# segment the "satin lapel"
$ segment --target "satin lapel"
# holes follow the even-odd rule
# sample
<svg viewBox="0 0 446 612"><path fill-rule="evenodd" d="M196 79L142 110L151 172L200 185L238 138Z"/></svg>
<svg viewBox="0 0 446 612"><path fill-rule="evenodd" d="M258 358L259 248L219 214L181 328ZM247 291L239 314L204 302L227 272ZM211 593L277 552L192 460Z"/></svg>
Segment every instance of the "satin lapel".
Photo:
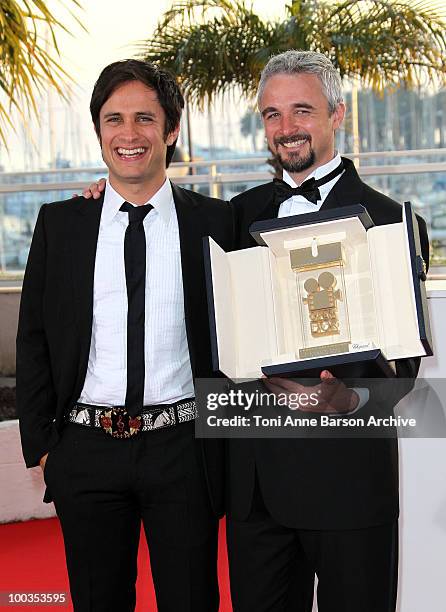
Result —
<svg viewBox="0 0 446 612"><path fill-rule="evenodd" d="M274 202L274 193L273 182L268 183L269 189L267 193L264 201L258 204L258 212L252 220L252 222L256 221L265 220L269 219L276 218L278 213L278 208Z"/></svg>
<svg viewBox="0 0 446 612"><path fill-rule="evenodd" d="M73 225L70 232L71 244L71 254L74 289L80 345L79 364L79 373L76 385L76 393L80 394L79 386L83 384L88 363L88 358L92 331L94 275L96 252L100 220L103 203L103 196L96 200L82 198L73 216Z"/></svg>
<svg viewBox="0 0 446 612"><path fill-rule="evenodd" d="M362 204L363 190L363 184L352 161L347 158L342 158L344 163L345 169L344 173L331 190L329 194L320 209L323 210L357 204Z"/></svg>
<svg viewBox="0 0 446 612"><path fill-rule="evenodd" d="M204 219L200 212L198 203L187 192L172 184L173 195L178 220L180 244L185 315L186 331L191 362L193 371L195 371L194 336L193 331L200 325L200 321L196 321L197 314L201 311L198 302L203 299L203 289L200 272L203 267L203 239L208 233Z"/></svg>
<svg viewBox="0 0 446 612"><path fill-rule="evenodd" d="M278 209L274 202L274 197L273 182L267 184L268 189L263 190L261 198L256 195L256 199L252 199L253 195L249 201L249 205L242 215L236 211L236 240L237 248L246 248L258 245L249 232L249 228L254 222L264 220L275 218L277 217Z"/></svg>

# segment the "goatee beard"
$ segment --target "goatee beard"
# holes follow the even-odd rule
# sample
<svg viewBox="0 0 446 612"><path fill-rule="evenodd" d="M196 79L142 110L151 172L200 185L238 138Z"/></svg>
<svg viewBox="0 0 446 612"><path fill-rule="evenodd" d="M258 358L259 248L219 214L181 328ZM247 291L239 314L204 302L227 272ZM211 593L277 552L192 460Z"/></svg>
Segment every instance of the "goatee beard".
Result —
<svg viewBox="0 0 446 612"><path fill-rule="evenodd" d="M304 157L297 155L299 154L290 153L287 159L283 159L279 153L275 154L276 159L282 168L288 172L292 174L301 172L306 170L312 167L315 163L315 155L314 150L310 147L308 154Z"/></svg>

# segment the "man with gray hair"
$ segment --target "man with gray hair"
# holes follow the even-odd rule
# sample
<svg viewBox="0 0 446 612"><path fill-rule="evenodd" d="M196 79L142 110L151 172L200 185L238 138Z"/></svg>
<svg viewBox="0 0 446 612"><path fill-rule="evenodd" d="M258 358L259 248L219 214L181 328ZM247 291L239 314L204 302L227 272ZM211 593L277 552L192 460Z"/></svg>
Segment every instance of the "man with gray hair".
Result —
<svg viewBox="0 0 446 612"><path fill-rule="evenodd" d="M290 601L290 589L301 585L301 593L305 594L307 577L297 574L293 565L297 559L305 558L307 568L318 576L318 612L393 612L396 605L398 565L398 455L396 439L263 439L229 440L228 545L233 605L236 612L275 612L297 610ZM364 205L376 225L401 222L401 205L362 183L351 160L341 157L335 149L335 132L341 125L345 114L340 75L326 56L315 52L291 50L271 58L262 72L258 94L258 103L269 147L283 173L282 178L246 191L233 200L237 249L256 246L248 228L255 221L359 204ZM369 397L367 389L349 389L325 369L320 375L321 382L317 387L332 385L331 398L321 402L313 411L323 413L359 411L366 415L378 406ZM269 378L264 384L274 393L302 393L310 390L297 382L280 378ZM396 361L396 376L411 379L418 374L419 358ZM424 260L429 261L429 247L425 222L418 218ZM393 394L386 407L391 409L405 392ZM312 592L298 611L311 609Z"/></svg>

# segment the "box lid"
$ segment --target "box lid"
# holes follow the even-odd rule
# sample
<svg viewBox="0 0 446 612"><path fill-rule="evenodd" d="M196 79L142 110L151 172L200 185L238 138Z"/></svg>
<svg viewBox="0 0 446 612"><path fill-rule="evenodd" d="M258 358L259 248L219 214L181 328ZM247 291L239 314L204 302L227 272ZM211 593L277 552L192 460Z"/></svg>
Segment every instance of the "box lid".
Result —
<svg viewBox="0 0 446 612"><path fill-rule="evenodd" d="M319 223L354 217L358 217L366 230L374 226L373 222L364 206L360 204L333 209L316 211L316 212L270 219L254 222L250 227L250 233L259 245L267 246L261 235L266 232Z"/></svg>
<svg viewBox="0 0 446 612"><path fill-rule="evenodd" d="M415 302L419 332L420 340L428 356L433 355L432 344L432 337L431 333L425 284L426 278L426 264L422 256L421 243L419 233L418 223L410 202L404 202L403 215L403 219L407 236L410 263L413 283Z"/></svg>

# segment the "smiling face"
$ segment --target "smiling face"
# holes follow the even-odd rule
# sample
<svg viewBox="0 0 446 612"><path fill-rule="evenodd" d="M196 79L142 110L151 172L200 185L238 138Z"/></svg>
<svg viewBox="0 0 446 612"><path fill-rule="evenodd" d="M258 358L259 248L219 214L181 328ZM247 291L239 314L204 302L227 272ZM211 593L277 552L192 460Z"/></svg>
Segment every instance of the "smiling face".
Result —
<svg viewBox="0 0 446 612"><path fill-rule="evenodd" d="M259 106L269 147L283 168L299 183L315 169L331 160L334 156L335 131L341 125L345 112L344 103L339 103L336 109L330 116L327 99L324 95L321 82L316 75L307 73L293 74L276 74L267 80L259 102Z"/></svg>
<svg viewBox="0 0 446 612"><path fill-rule="evenodd" d="M165 137L165 113L158 100L156 91L139 81L129 81L119 86L104 103L100 111L100 141L103 159L109 170L109 180L116 191L122 196L136 203L143 203L160 188L165 179L166 150L167 146L173 144L178 136L179 126Z"/></svg>

